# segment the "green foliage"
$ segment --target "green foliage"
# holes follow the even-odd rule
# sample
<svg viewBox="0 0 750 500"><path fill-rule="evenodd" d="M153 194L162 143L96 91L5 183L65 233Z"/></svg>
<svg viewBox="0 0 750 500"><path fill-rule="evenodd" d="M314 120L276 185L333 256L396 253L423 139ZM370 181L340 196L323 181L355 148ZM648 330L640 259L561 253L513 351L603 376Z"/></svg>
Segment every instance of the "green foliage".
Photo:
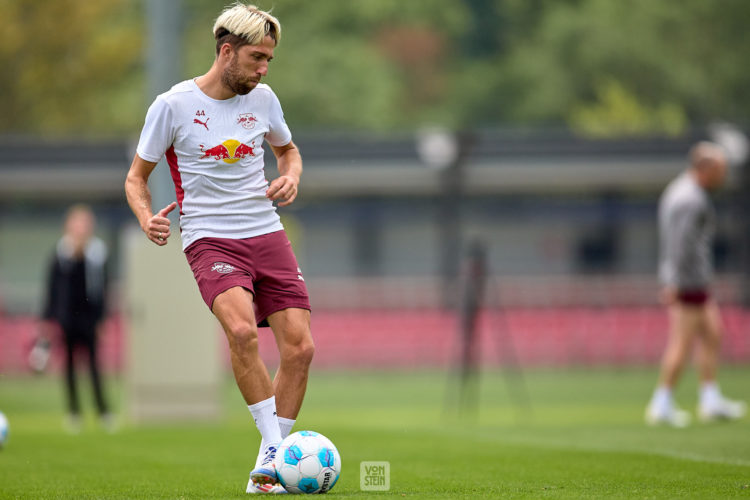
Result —
<svg viewBox="0 0 750 500"><path fill-rule="evenodd" d="M696 0L653 2L649 0L632 0L625 2L605 2L594 0L549 5L537 28L524 39L517 41L504 63L505 78L501 83L524 88L510 116L523 120L564 120L581 125L581 109L601 103L603 95L617 88L630 93L630 99L645 111L656 110L661 117L642 121L639 127L630 127L629 133L673 132L683 116L691 123L699 123L718 118L743 122L750 111L750 100L745 90L750 82L750 74L744 61L750 42L741 19L750 17L750 3L732 0L715 4ZM627 114L633 111L633 106L619 107L624 116L612 116L612 107L607 118L615 122L610 131L617 132L617 122L635 124ZM603 81L609 86L611 90L602 90Z"/></svg>
<svg viewBox="0 0 750 500"><path fill-rule="evenodd" d="M127 0L99 0L95 2L83 2L76 0L3 0L2 5L3 28L0 32L0 64L4 68L0 75L0 106L8 119L0 121L0 132L17 132L66 134L81 130L129 131L141 112L133 103L141 93L142 20L138 4Z"/></svg>
<svg viewBox="0 0 750 500"><path fill-rule="evenodd" d="M745 60L750 48L745 19L750 18L750 2L727 0L717 3L700 0L624 0L431 0L422 2L397 0L275 0L258 0L261 8L271 8L283 24L282 38L267 80L280 95L289 123L295 128L354 128L368 130L402 129L435 124L454 128L512 123L566 125L593 136L656 133L674 134L687 127L716 119L745 122L750 112L750 69ZM144 62L146 23L142 0L4 0L0 5L5 28L0 32L0 103L10 120L1 121L0 132L130 134L138 132L146 109ZM184 79L204 73L214 60L214 45L211 33L213 21L229 0L182 0L184 27L182 63Z"/></svg>
<svg viewBox="0 0 750 500"><path fill-rule="evenodd" d="M589 104L582 104L572 109L570 113L570 122L573 129L584 135L595 137L613 137L649 133L677 136L686 131L688 125L683 108L673 102L663 103L654 107L649 107L642 104L634 94L628 91L616 80L608 79L595 86L597 101Z"/></svg>

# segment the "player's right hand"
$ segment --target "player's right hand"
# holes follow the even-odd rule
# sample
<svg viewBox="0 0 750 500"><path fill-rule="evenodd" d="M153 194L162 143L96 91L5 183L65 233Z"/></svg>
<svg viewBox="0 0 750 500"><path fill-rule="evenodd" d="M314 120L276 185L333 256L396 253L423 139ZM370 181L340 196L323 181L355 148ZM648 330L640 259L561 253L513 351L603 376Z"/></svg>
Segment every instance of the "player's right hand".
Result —
<svg viewBox="0 0 750 500"><path fill-rule="evenodd" d="M170 229L171 222L167 217L168 214L177 207L177 202L172 202L150 218L143 229L149 239L156 244L160 246L166 245L168 239L171 234Z"/></svg>

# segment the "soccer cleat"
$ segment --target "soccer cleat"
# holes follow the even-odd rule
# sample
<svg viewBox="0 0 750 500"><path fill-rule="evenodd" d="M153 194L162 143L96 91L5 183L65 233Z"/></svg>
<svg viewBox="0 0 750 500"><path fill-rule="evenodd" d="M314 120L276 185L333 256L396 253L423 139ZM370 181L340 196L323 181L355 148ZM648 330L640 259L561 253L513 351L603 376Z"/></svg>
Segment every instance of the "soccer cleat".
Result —
<svg viewBox="0 0 750 500"><path fill-rule="evenodd" d="M247 486L246 493L253 494L284 494L289 493L279 483L271 484L272 483L260 484L256 484L250 479Z"/></svg>
<svg viewBox="0 0 750 500"><path fill-rule="evenodd" d="M277 444L267 445L259 464L250 472L250 481L259 485L268 484L272 485L278 482L277 472L273 463L277 449Z"/></svg>
<svg viewBox="0 0 750 500"><path fill-rule="evenodd" d="M701 421L706 422L721 420L733 420L741 418L746 414L747 406L745 402L732 400L721 397L712 404L700 404L698 410L698 414Z"/></svg>
<svg viewBox="0 0 750 500"><path fill-rule="evenodd" d="M657 409L650 405L647 409L645 415L645 420L647 424L652 426L661 425L669 425L678 428L683 428L689 425L691 418L688 412L673 406Z"/></svg>

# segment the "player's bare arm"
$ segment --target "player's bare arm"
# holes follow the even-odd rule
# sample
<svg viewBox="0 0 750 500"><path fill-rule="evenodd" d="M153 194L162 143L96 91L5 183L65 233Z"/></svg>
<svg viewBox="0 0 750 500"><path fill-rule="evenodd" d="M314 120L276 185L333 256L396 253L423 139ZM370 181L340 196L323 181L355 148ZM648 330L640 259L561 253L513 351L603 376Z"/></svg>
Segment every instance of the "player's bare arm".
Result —
<svg viewBox="0 0 750 500"><path fill-rule="evenodd" d="M165 246L171 233L170 228L170 221L167 216L177 205L175 201L162 209L156 214L152 214L151 203L151 196L147 181L157 163L147 161L141 158L136 154L126 178L125 187L126 196L131 209L136 216L143 231L150 240L160 246Z"/></svg>
<svg viewBox="0 0 750 500"><path fill-rule="evenodd" d="M302 159L299 150L292 141L286 145L278 147L270 145L277 160L278 169L281 175L270 183L266 196L273 201L282 200L277 204L281 207L290 205L296 199L298 192L298 187L302 171Z"/></svg>

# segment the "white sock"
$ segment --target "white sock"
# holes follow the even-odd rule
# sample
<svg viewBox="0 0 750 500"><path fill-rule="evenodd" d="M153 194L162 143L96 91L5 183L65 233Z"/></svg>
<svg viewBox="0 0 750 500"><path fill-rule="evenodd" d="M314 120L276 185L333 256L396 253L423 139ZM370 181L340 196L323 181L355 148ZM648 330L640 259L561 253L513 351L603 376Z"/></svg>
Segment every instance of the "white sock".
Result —
<svg viewBox="0 0 750 500"><path fill-rule="evenodd" d="M721 398L721 393L718 385L714 380L709 382L705 382L701 384L700 393L699 395L700 399L700 404L704 406L710 406L716 404Z"/></svg>
<svg viewBox="0 0 750 500"><path fill-rule="evenodd" d="M289 419L282 417L278 417L279 425L281 433L282 439L286 438L290 434L293 427L296 421L295 419Z"/></svg>
<svg viewBox="0 0 750 500"><path fill-rule="evenodd" d="M288 436L291 432L291 430L296 421L296 420L284 418L285 417L278 417L279 425L281 433L282 440ZM256 460L256 469L259 465L263 457L263 453L268 443L263 439L262 440L259 448L258 457Z"/></svg>
<svg viewBox="0 0 750 500"><path fill-rule="evenodd" d="M672 392L671 388L662 385L657 387L654 392L652 397L651 402L652 407L658 411L663 411L671 407L673 403L672 400Z"/></svg>
<svg viewBox="0 0 750 500"><path fill-rule="evenodd" d="M276 413L275 396L269 398L247 407L253 416L256 425L262 437L262 442L268 445L278 443L282 440L278 417Z"/></svg>

